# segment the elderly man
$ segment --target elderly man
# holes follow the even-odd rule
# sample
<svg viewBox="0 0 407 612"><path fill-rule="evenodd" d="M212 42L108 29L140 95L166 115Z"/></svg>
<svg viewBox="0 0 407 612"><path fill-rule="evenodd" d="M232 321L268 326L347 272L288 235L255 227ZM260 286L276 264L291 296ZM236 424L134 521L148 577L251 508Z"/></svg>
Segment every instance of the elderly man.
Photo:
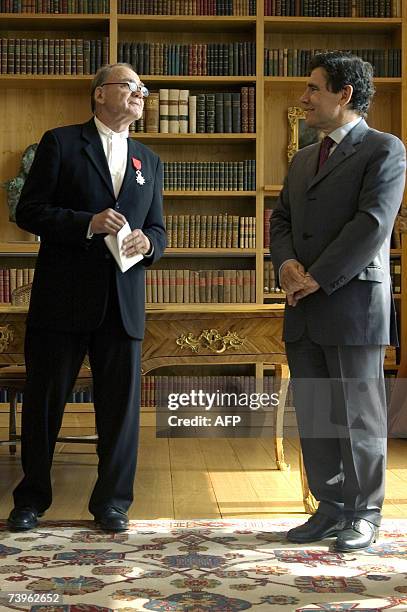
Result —
<svg viewBox="0 0 407 612"><path fill-rule="evenodd" d="M102 67L93 79L91 95L93 117L85 124L57 128L44 133L17 208L16 219L19 226L42 237L27 322L25 345L27 384L24 396L22 428L22 460L24 476L14 492L15 507L8 518L8 527L15 531L32 529L52 502L50 472L56 440L61 424L64 407L84 358L88 353L94 382L94 403L98 437L98 476L88 507L102 530L123 531L128 527L127 510L132 502L138 439L141 343L144 331L145 303L144 282L145 268L162 256L166 242L162 213L162 170L159 158L148 148L128 138L128 126L142 115L144 99L148 91L130 65L116 64ZM144 255L142 260L122 274L102 239L108 234L115 235L127 221L132 231L123 244L123 256Z"/></svg>

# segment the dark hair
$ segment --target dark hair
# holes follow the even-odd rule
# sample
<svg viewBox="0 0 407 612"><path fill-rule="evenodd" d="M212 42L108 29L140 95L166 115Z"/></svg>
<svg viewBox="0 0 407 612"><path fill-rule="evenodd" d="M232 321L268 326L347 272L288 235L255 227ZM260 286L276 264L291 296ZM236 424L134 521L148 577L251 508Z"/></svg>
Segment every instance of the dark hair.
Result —
<svg viewBox="0 0 407 612"><path fill-rule="evenodd" d="M91 85L91 109L94 114L96 106L95 102L94 95L96 88L102 85L110 75L111 71L117 67L125 67L134 70L130 64L126 63L117 63L113 64L107 64L99 68L95 75Z"/></svg>
<svg viewBox="0 0 407 612"><path fill-rule="evenodd" d="M375 92L375 88L373 82L373 68L371 64L348 52L335 51L333 52L325 52L316 54L310 61L309 68L310 73L317 68L323 68L327 76L327 86L330 91L337 93L347 85L352 85L353 89L352 97L349 103L350 107L361 116L366 117L370 104Z"/></svg>

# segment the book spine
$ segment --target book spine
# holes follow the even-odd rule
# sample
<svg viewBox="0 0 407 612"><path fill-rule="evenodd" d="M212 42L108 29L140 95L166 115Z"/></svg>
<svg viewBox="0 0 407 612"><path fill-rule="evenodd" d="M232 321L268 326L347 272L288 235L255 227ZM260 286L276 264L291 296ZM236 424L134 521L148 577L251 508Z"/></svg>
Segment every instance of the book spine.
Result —
<svg viewBox="0 0 407 612"><path fill-rule="evenodd" d="M256 133L256 112L255 91L255 87L251 85L248 89L248 129L249 133Z"/></svg>
<svg viewBox="0 0 407 612"><path fill-rule="evenodd" d="M159 89L159 102L160 124L160 133L169 133L169 89Z"/></svg>
<svg viewBox="0 0 407 612"><path fill-rule="evenodd" d="M226 133L233 133L233 97L235 94L228 92L224 94L224 125ZM239 131L241 131L241 127L239 124Z"/></svg>
<svg viewBox="0 0 407 612"><path fill-rule="evenodd" d="M145 107L145 126L146 132L151 133L155 133L159 132L160 119L159 116L160 109L159 108L159 92L151 92L149 96L146 98Z"/></svg>
<svg viewBox="0 0 407 612"><path fill-rule="evenodd" d="M189 94L189 90L180 90L179 97L179 108L178 112L179 116L179 133L188 133L188 111L189 107L188 104Z"/></svg>
<svg viewBox="0 0 407 612"><path fill-rule="evenodd" d="M206 96L206 133L215 133L215 94L209 93Z"/></svg>
<svg viewBox="0 0 407 612"><path fill-rule="evenodd" d="M218 133L223 133L226 131L224 125L224 98L227 94L222 93L218 92L215 95L215 127L214 131Z"/></svg>
<svg viewBox="0 0 407 612"><path fill-rule="evenodd" d="M206 99L205 94L197 94L197 126L196 124L197 133L205 133L206 125Z"/></svg>
<svg viewBox="0 0 407 612"><path fill-rule="evenodd" d="M190 96L189 99L189 132L192 133L196 133L197 131L197 96Z"/></svg>
<svg viewBox="0 0 407 612"><path fill-rule="evenodd" d="M176 89L169 89L169 110L168 114L169 118L169 133L179 133L180 129L179 118L178 114L179 110L179 98L180 90Z"/></svg>

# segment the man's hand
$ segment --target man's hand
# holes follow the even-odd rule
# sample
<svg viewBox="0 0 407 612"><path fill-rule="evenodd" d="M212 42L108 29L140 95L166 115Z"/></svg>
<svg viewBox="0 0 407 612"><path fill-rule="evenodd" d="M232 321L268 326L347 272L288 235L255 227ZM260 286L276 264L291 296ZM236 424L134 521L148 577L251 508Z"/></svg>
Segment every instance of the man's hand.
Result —
<svg viewBox="0 0 407 612"><path fill-rule="evenodd" d="M280 283L282 288L288 295L293 294L297 291L299 291L304 288L306 282L305 277L305 270L302 264L295 260L289 260L283 264L280 273Z"/></svg>
<svg viewBox="0 0 407 612"><path fill-rule="evenodd" d="M294 293L291 297L291 304L289 305L295 306L298 302L301 299L319 290L320 286L316 280L308 273L305 276L306 283L304 287Z"/></svg>
<svg viewBox="0 0 407 612"><path fill-rule="evenodd" d="M123 226L126 222L126 218L121 214L115 211L114 209L108 208L101 212L94 215L92 218L90 225L90 231L94 234L98 234L103 233L115 235Z"/></svg>
<svg viewBox="0 0 407 612"><path fill-rule="evenodd" d="M125 256L128 257L138 254L144 255L151 250L151 244L149 238L143 233L141 229L135 229L123 240L122 247L122 251Z"/></svg>

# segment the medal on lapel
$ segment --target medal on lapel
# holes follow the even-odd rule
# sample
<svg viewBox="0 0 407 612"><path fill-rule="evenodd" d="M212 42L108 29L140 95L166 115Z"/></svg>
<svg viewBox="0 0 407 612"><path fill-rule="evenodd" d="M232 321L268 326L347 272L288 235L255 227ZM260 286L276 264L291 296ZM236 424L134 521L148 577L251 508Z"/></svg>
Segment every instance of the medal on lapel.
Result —
<svg viewBox="0 0 407 612"><path fill-rule="evenodd" d="M134 157L132 157L133 168L134 167L136 171L136 180L139 185L143 185L145 183L145 179L142 174L141 171L142 165L140 160Z"/></svg>

